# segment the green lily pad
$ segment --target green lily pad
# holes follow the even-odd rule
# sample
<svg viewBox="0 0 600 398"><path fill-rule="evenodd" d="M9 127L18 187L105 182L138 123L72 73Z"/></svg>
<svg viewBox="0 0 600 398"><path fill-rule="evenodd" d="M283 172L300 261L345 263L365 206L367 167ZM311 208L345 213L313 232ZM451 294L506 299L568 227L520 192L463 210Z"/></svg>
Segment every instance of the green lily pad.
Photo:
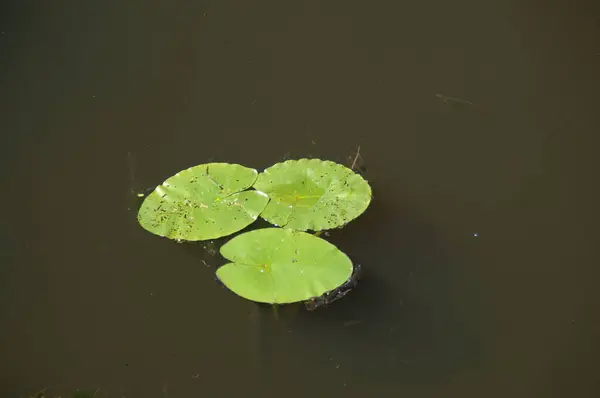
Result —
<svg viewBox="0 0 600 398"><path fill-rule="evenodd" d="M353 271L353 264L349 258L332 244L311 234L290 229L266 228L252 231L237 236L221 247L221 255L231 262L220 267L216 272L218 279L227 287L241 297L257 302L282 304L303 301L320 296L340 286L347 281Z"/></svg>
<svg viewBox="0 0 600 398"><path fill-rule="evenodd" d="M256 220L270 199L262 192L254 190L246 190L257 180L258 171L237 164L211 163L192 167L182 171L169 178L146 197L138 213L138 221L143 228L154 234L172 239L191 241L214 239L234 233L244 228Z"/></svg>
<svg viewBox="0 0 600 398"><path fill-rule="evenodd" d="M276 164L260 173L254 187L259 190L266 193L271 199L260 216L274 225L303 231L308 230L318 231L343 226L363 213L370 203L372 195L370 186L362 177L343 165L332 162L315 159L290 160Z"/></svg>

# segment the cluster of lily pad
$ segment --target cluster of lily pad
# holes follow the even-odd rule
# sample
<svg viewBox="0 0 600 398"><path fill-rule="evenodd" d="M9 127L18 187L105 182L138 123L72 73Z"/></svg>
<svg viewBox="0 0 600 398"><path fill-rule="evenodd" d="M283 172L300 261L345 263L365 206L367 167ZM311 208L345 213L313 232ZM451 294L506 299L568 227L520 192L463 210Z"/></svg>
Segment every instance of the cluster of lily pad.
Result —
<svg viewBox="0 0 600 398"><path fill-rule="evenodd" d="M371 200L371 187L361 176L343 165L317 159L299 159L275 164L261 172L238 164L220 163L201 164L179 172L165 181L146 197L138 212L138 221L142 227L153 234L179 241L200 241L220 238L240 231L261 217L274 226L239 234L221 247L220 254L230 262L218 268L215 274L224 285L239 296L256 302L280 304L312 300L342 286L353 274L354 267L349 257L328 241L306 231L321 231L342 227L365 211Z"/></svg>

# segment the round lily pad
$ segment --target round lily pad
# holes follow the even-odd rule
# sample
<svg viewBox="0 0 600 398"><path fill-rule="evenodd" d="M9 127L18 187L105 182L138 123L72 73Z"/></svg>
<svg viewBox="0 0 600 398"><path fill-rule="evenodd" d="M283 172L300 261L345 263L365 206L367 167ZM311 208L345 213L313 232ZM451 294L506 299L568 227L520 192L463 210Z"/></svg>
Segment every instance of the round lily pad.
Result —
<svg viewBox="0 0 600 398"><path fill-rule="evenodd" d="M332 244L320 238L305 232L279 228L266 228L252 231L237 236L221 247L220 251L223 257L231 262L220 267L216 272L218 279L228 288L241 297L257 302L282 304L303 301L320 296L340 286L347 281L353 271L353 265L350 259Z"/></svg>
<svg viewBox="0 0 600 398"><path fill-rule="evenodd" d="M258 172L254 169L235 164L219 163L210 163L192 167L182 171L169 178L146 197L138 213L138 221L143 228L154 234L176 240L197 241L219 238L241 230L256 220L270 199L262 192L254 190L244 190L252 186L257 178Z"/></svg>
<svg viewBox="0 0 600 398"><path fill-rule="evenodd" d="M271 199L260 216L274 225L303 231L308 230L316 231L341 227L357 217L365 211L370 203L372 195L370 186L362 177L343 165L334 162L315 159L290 160L276 164L260 173L254 187L259 190L266 193Z"/></svg>

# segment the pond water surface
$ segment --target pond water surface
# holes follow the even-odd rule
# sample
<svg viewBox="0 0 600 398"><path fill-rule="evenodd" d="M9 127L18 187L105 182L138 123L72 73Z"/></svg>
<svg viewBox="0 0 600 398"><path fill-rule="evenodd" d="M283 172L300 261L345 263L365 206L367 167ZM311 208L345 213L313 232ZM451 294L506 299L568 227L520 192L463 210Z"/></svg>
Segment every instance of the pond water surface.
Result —
<svg viewBox="0 0 600 398"><path fill-rule="evenodd" d="M71 397L76 390L94 397L449 397L600 397L597 360L600 350L598 214L600 51L599 14L583 1L552 5L529 1L376 2L131 1L18 3L0 7L1 91L1 162L3 217L0 244L0 397L29 397L46 388L46 397ZM308 312L298 306L263 308L235 296L214 280L220 242L193 245L177 244L147 233L136 223L137 193L150 189L181 169L212 161L235 162L261 170L284 159L315 157L351 165L358 147L375 200L360 218L326 237L362 267L362 280L351 293L327 307Z"/></svg>

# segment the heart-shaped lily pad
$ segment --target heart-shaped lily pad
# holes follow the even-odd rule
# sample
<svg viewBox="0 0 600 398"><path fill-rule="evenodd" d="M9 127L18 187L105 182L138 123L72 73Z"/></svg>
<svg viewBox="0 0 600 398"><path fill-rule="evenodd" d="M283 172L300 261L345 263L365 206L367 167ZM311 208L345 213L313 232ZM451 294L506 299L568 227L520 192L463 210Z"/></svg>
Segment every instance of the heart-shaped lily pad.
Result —
<svg viewBox="0 0 600 398"><path fill-rule="evenodd" d="M256 182L258 171L237 164L219 163L210 163L195 166L179 172L157 187L144 201L138 213L138 221L143 228L157 235L178 240L195 241L213 239L231 234L244 228L256 220L265 207L269 200L268 196L260 191L252 190L243 191Z"/></svg>
<svg viewBox="0 0 600 398"><path fill-rule="evenodd" d="M343 226L363 213L370 203L372 194L370 186L362 177L343 165L334 162L315 159L290 160L276 164L260 173L254 187L259 190L266 193L271 199L260 216L274 225L299 230L311 230L315 231L334 228Z"/></svg>
<svg viewBox="0 0 600 398"><path fill-rule="evenodd" d="M332 244L316 236L296 230L276 228L266 228L245 233L237 236L222 246L220 252L230 263L224 265L216 271L217 276L224 285L241 297L257 302L282 304L303 301L320 296L340 286L347 281L353 271L353 265L350 259Z"/></svg>

